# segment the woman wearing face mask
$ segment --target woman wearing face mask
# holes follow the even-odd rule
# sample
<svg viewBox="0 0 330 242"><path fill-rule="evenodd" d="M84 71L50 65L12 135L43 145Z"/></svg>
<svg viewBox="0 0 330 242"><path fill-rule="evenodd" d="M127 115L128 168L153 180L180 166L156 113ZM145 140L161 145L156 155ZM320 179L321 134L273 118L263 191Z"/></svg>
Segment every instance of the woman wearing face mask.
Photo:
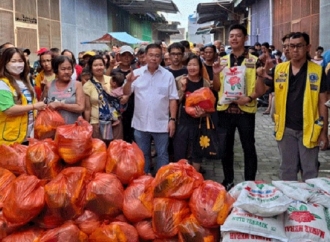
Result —
<svg viewBox="0 0 330 242"><path fill-rule="evenodd" d="M2 54L0 58L0 144L25 143L27 139L32 133L35 114L34 110L41 110L45 109L46 105L44 102L36 102L35 94L28 78L29 71L29 67L26 62L23 52L17 48L7 48Z"/></svg>

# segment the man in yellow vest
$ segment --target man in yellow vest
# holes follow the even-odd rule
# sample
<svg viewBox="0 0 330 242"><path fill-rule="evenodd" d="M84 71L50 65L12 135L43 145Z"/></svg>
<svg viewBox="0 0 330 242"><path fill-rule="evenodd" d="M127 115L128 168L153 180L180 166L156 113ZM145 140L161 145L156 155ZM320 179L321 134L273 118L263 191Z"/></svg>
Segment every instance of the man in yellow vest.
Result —
<svg viewBox="0 0 330 242"><path fill-rule="evenodd" d="M256 66L257 58L248 52L244 45L248 38L246 28L242 25L237 24L231 26L229 30L229 37L228 41L232 49L231 54L225 56L220 59L220 65L229 67L242 66L246 67L245 76L244 74L245 91L244 95L229 104L221 104L219 100L217 109L219 127L226 129L226 147L224 157L222 160L222 164L224 173L224 180L222 183L228 191L234 184L234 146L235 132L237 127L244 152L244 180L255 180L257 168L257 157L255 145L255 114L257 110L256 96L255 94ZM219 93L219 99L220 101L224 95L225 76L223 70L220 75L220 79L221 87Z"/></svg>
<svg viewBox="0 0 330 242"><path fill-rule="evenodd" d="M270 77L266 72L264 68L258 68L257 77L256 93L261 94L266 90L266 85L274 89L276 98L274 118L275 126L275 137L277 141L281 158L280 171L280 178L283 180L298 180L297 174L301 169L302 180L314 178L318 176L318 157L319 149L325 149L328 144L328 109L324 104L327 98L327 89L324 71L322 67L308 60L311 47L308 34L299 32L291 34L289 45L289 49L291 60L277 65Z"/></svg>

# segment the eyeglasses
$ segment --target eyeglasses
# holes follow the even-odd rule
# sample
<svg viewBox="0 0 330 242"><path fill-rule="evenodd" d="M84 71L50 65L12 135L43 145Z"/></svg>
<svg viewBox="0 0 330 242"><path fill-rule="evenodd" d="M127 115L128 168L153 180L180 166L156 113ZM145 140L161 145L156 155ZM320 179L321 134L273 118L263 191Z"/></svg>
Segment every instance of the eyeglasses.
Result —
<svg viewBox="0 0 330 242"><path fill-rule="evenodd" d="M159 55L148 54L149 59L150 58L154 58L159 59L163 56Z"/></svg>
<svg viewBox="0 0 330 242"><path fill-rule="evenodd" d="M291 44L290 43L289 48L293 50L293 49L297 48L298 50L301 49L303 48L301 47L307 46L303 44L299 44L293 45L295 44Z"/></svg>
<svg viewBox="0 0 330 242"><path fill-rule="evenodd" d="M181 56L184 54L180 52L181 53L177 52L173 52L169 54L172 56Z"/></svg>

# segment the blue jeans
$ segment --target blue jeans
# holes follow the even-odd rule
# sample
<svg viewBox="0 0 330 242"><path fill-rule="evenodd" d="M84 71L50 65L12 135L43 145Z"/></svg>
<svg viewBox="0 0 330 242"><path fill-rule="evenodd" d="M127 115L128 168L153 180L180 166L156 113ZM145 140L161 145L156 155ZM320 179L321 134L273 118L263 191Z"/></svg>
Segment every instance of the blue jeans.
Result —
<svg viewBox="0 0 330 242"><path fill-rule="evenodd" d="M134 137L137 144L142 151L144 155L145 159L145 165L144 169L145 173L150 173L151 153L151 139L152 137L154 141L157 154L157 159L156 172L157 172L159 168L169 163L168 148L169 138L169 134L167 133L161 133L145 132L137 130L134 130Z"/></svg>

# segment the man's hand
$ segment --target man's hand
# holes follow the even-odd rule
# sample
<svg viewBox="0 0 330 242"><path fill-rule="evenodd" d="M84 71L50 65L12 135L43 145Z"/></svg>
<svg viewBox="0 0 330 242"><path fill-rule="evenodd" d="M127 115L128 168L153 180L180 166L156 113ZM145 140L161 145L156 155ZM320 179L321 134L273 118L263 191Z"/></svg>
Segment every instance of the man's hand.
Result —
<svg viewBox="0 0 330 242"><path fill-rule="evenodd" d="M133 71L131 67L130 72L126 77L127 82L131 83L135 81L139 76L140 75L135 76Z"/></svg>
<svg viewBox="0 0 330 242"><path fill-rule="evenodd" d="M169 120L168 127L168 129L169 137L173 137L175 132L175 121L173 120Z"/></svg>
<svg viewBox="0 0 330 242"><path fill-rule="evenodd" d="M267 74L269 73L267 73L265 68L267 67L258 67L256 73L257 71L257 76L262 77L260 78L267 79L265 78L272 80L272 77Z"/></svg>
<svg viewBox="0 0 330 242"><path fill-rule="evenodd" d="M323 132L321 132L321 133L318 140L319 148L322 150L326 150L328 148L329 142L327 135Z"/></svg>
<svg viewBox="0 0 330 242"><path fill-rule="evenodd" d="M241 96L239 97L238 98L238 99L234 101L233 102L241 106L243 106L249 103L250 102L250 98L246 96Z"/></svg>
<svg viewBox="0 0 330 242"><path fill-rule="evenodd" d="M220 63L221 62L217 61L215 62L214 62L212 66L213 72L215 74L219 74L225 67L225 65L220 65Z"/></svg>

